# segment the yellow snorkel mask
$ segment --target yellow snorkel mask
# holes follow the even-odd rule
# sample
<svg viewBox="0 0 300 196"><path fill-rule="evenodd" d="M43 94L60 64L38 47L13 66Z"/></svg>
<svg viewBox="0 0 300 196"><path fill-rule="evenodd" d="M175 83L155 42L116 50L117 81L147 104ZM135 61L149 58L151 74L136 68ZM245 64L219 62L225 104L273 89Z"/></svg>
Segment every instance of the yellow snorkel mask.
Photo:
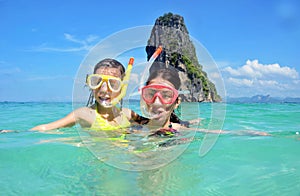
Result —
<svg viewBox="0 0 300 196"><path fill-rule="evenodd" d="M90 89L94 90L102 86L103 82L106 82L108 86L109 89L113 92L119 92L121 89L122 85L122 81L120 78L108 75L96 74L92 74L87 77L87 83L90 88Z"/></svg>

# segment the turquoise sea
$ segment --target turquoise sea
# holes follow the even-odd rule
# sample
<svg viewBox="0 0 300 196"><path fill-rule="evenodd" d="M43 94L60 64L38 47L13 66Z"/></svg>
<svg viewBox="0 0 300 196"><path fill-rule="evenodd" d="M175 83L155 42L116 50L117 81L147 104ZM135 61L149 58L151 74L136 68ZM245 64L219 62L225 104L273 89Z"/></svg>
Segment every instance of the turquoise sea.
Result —
<svg viewBox="0 0 300 196"><path fill-rule="evenodd" d="M0 106L0 129L10 129L16 132L0 133L0 195L165 195L278 195L299 196L300 192L300 104L226 104L226 114L222 129L230 131L230 134L222 134L218 136L216 142L204 156L199 156L199 149L206 137L206 133L200 132L194 134L190 143L180 144L170 143L170 145L147 149L140 153L130 150L134 145L147 146L150 141L138 136L132 144L115 141L117 145L110 146L99 140L93 140L91 144L82 143L82 135L77 127L61 129L47 134L27 131L32 127L38 124L50 122L66 115L72 110L72 103L20 103L2 102ZM211 110L215 105L209 103L183 103L184 110L182 118L187 119L203 118L199 128L206 129L215 120ZM270 136L251 135L249 131L268 132ZM149 166L165 161L164 165L149 170ZM99 146L99 153L106 153L99 158L98 151L93 151L94 146ZM143 164L148 166L147 170L132 171L136 168L143 168ZM170 154L177 154L175 157L168 159ZM195 107L199 109L195 113Z"/></svg>

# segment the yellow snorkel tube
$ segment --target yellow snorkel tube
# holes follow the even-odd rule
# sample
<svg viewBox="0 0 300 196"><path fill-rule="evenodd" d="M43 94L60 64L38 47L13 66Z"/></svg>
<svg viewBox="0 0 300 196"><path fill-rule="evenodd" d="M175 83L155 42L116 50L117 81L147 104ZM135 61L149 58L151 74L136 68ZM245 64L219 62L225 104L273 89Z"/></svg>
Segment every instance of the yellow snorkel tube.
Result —
<svg viewBox="0 0 300 196"><path fill-rule="evenodd" d="M111 105L113 106L120 102L121 99L126 95L127 89L129 83L131 71L132 71L132 67L134 62L134 58L132 56L129 60L129 62L126 70L125 75L123 79L122 84L121 93L115 98L111 101Z"/></svg>

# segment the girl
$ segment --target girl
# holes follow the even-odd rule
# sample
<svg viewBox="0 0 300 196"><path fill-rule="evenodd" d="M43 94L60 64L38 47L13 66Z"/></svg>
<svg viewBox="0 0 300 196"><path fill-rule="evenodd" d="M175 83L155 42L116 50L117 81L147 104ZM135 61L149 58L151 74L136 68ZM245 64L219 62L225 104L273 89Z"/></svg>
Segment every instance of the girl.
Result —
<svg viewBox="0 0 300 196"><path fill-rule="evenodd" d="M119 62L113 59L104 59L95 66L93 74L87 77L87 84L92 90L95 103L89 107L82 107L73 111L66 116L56 121L46 124L38 125L30 130L46 131L63 127L67 127L75 125L75 123L79 123L83 128L89 128L93 130L116 130L124 128L129 127L131 118L137 116L134 112L128 109L120 109L114 105L121 93L122 88L124 88L122 84L122 80L125 74L125 69L123 65Z"/></svg>

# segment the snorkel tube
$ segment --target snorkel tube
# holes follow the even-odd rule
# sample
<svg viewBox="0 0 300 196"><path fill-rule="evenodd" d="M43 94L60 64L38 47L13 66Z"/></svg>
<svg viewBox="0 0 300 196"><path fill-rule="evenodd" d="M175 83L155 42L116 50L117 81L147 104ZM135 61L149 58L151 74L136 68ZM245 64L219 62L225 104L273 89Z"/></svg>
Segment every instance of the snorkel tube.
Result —
<svg viewBox="0 0 300 196"><path fill-rule="evenodd" d="M159 46L150 58L146 65L145 70L141 78L140 84L139 88L141 89L145 84L147 82L146 80L148 79L149 75L150 68L153 63L158 56L159 56L162 51L162 46Z"/></svg>
<svg viewBox="0 0 300 196"><path fill-rule="evenodd" d="M129 60L129 62L126 70L125 75L123 79L122 84L121 93L115 98L111 101L110 106L111 104L110 108L111 107L115 105L120 102L120 101L126 94L127 88L129 83L130 77L131 72L134 61L134 59L132 56Z"/></svg>
<svg viewBox="0 0 300 196"><path fill-rule="evenodd" d="M161 54L162 50L162 46L159 46L153 54L147 63L145 70L141 78L139 89L143 89L142 88L146 83L148 79L150 73L150 68L157 57ZM141 97L140 104L140 109L144 117L149 118L149 119L153 118L153 115L148 112L148 109L146 104L144 100Z"/></svg>

